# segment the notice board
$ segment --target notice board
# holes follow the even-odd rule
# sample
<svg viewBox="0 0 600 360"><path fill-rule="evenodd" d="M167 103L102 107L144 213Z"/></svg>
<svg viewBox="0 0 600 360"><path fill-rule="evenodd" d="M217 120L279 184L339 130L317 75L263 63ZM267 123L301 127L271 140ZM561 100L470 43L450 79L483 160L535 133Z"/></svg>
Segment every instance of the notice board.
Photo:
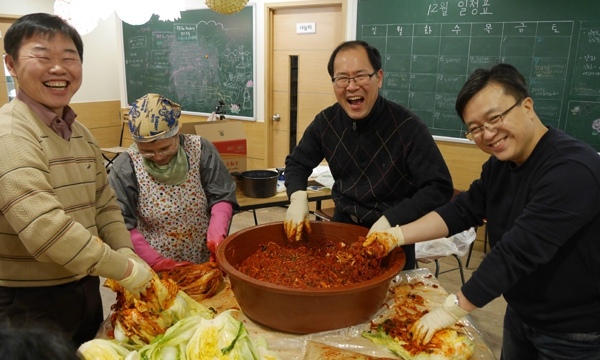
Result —
<svg viewBox="0 0 600 360"><path fill-rule="evenodd" d="M479 68L487 68L497 63L513 64L526 78L536 111L545 124L560 129L600 150L600 16L600 4L595 0L568 1L550 0L358 0L357 17L357 39L365 40L379 49L382 55L384 82L381 94L389 99L404 105L416 112L428 126L432 135L463 139L465 128L454 110L456 96L470 73Z"/></svg>
<svg viewBox="0 0 600 360"><path fill-rule="evenodd" d="M144 25L132 25L122 22L127 100L129 105L143 95L152 92L161 94L182 105L182 111L209 114L223 101L225 113L232 116L255 119L254 62L254 6L247 6L239 12L229 15L223 15L207 9L181 11L181 18L174 21L161 21L156 14Z"/></svg>

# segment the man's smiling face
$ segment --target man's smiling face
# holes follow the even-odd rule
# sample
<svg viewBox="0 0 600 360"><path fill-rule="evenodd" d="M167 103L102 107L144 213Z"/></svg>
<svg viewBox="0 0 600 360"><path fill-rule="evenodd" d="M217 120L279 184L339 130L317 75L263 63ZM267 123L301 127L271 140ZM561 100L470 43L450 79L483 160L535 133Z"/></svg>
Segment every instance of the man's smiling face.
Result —
<svg viewBox="0 0 600 360"><path fill-rule="evenodd" d="M6 63L11 75L17 79L20 87L29 97L51 109L61 117L63 108L68 105L72 97L80 87L82 82L82 63L75 45L71 39L65 36L57 34L50 38L48 36L36 35L24 40L19 50L18 59L14 59L7 55Z"/></svg>
<svg viewBox="0 0 600 360"><path fill-rule="evenodd" d="M372 76L366 85L358 86L354 80L351 80L346 88L340 88L333 84L334 91L338 102L346 112L350 118L357 120L364 119L371 111L378 97L378 92L382 85L383 77L383 73L380 69L376 74ZM343 49L336 55L333 68L334 70L333 77L352 77L362 74L371 74L375 71L369 60L366 50L361 47Z"/></svg>

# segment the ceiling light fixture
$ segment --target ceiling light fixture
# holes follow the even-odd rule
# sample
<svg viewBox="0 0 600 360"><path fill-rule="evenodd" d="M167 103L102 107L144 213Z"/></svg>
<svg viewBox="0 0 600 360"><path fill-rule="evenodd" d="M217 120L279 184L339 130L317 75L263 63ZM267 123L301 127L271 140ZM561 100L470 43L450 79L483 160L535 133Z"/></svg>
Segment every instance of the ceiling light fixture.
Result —
<svg viewBox="0 0 600 360"><path fill-rule="evenodd" d="M181 11L185 10L185 0L171 0L164 6L160 6L160 10L158 10L159 7L157 3L157 9L153 12L159 16L159 20L164 21L173 21L181 18Z"/></svg>
<svg viewBox="0 0 600 360"><path fill-rule="evenodd" d="M115 3L115 5L117 14L121 20L131 25L140 25L144 24L150 20L154 12L153 7L155 1L135 0L122 0Z"/></svg>
<svg viewBox="0 0 600 360"><path fill-rule="evenodd" d="M77 30L80 35L85 35L91 32L98 26L99 20L99 16L96 11L85 2L85 0L56 0L54 4L54 14L60 17Z"/></svg>
<svg viewBox="0 0 600 360"><path fill-rule="evenodd" d="M219 13L228 15L231 14L236 13L242 10L247 4L248 0L205 0L205 4L212 10Z"/></svg>

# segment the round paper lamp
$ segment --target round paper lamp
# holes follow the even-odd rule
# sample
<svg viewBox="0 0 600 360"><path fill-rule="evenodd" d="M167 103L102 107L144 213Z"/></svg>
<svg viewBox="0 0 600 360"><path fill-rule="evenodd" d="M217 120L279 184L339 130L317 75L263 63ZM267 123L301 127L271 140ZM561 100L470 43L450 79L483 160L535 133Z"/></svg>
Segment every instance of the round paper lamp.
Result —
<svg viewBox="0 0 600 360"><path fill-rule="evenodd" d="M212 10L219 13L224 14L231 14L236 13L242 10L247 4L248 0L205 0L205 4Z"/></svg>
<svg viewBox="0 0 600 360"><path fill-rule="evenodd" d="M54 4L54 14L60 17L76 29L81 36L89 33L97 27L99 22L99 17L95 11L87 4L81 0L56 0Z"/></svg>
<svg viewBox="0 0 600 360"><path fill-rule="evenodd" d="M144 24L150 20L154 12L153 6L155 2L151 1L149 2L142 0L124 0L118 1L115 5L116 9L115 10L120 19L125 22L131 25L140 25Z"/></svg>

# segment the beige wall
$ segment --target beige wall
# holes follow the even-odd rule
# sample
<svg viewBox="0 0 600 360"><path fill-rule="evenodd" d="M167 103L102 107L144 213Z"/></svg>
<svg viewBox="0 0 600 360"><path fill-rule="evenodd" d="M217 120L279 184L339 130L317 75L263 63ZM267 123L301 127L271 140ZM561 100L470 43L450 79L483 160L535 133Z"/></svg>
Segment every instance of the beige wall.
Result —
<svg viewBox="0 0 600 360"><path fill-rule="evenodd" d="M475 144L470 144L436 140L436 142L444 158L452 176L454 187L460 190L467 190L470 184L479 177L483 163L489 158L489 155L480 150Z"/></svg>

